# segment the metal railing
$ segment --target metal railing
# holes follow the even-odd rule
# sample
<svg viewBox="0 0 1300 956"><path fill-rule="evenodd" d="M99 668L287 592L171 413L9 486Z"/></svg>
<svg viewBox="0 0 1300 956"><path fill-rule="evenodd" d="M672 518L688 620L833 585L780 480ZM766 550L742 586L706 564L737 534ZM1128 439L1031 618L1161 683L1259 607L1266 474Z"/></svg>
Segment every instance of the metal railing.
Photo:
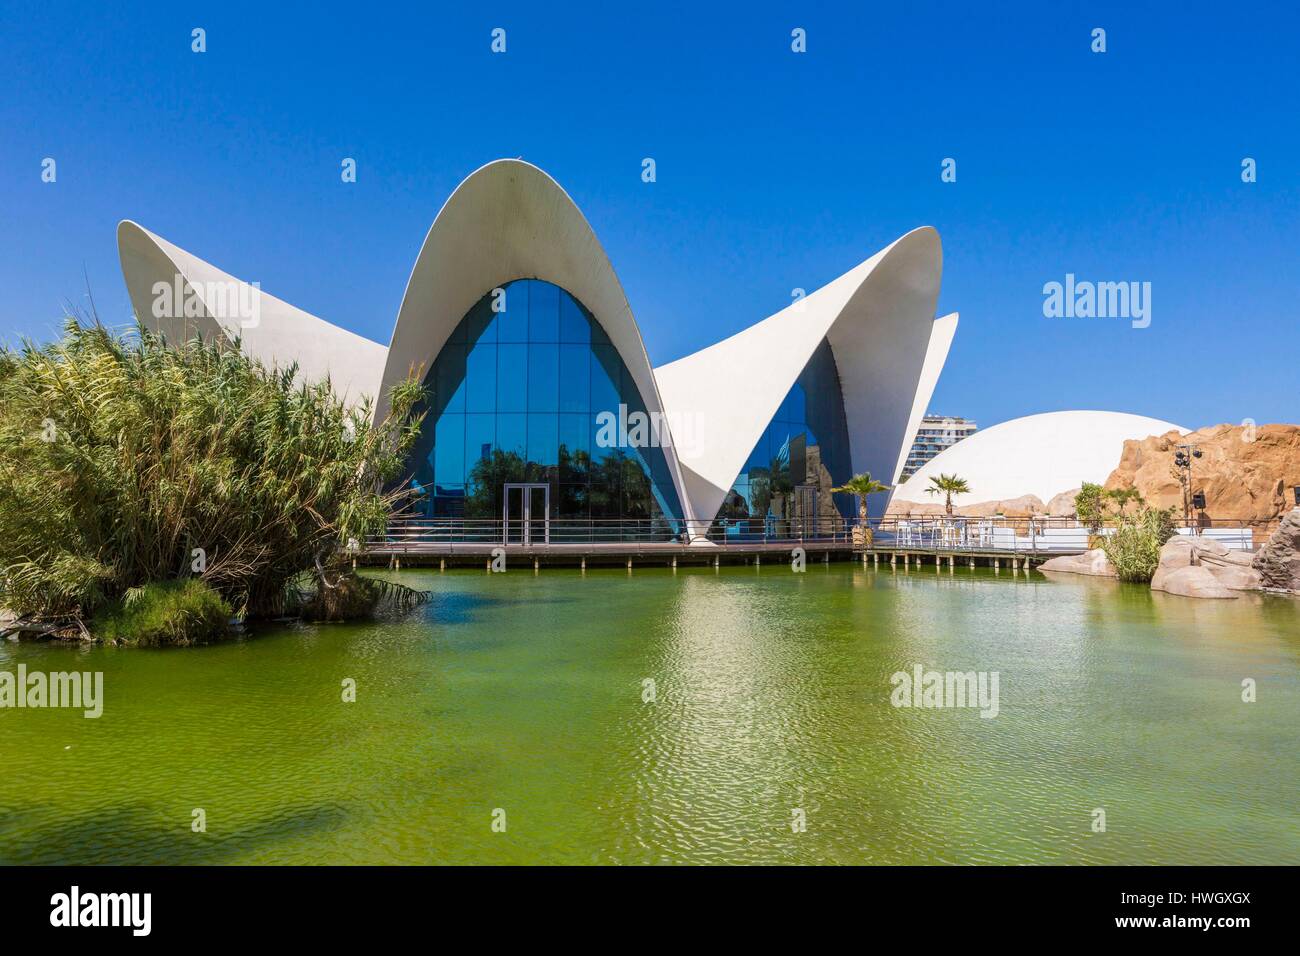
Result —
<svg viewBox="0 0 1300 956"><path fill-rule="evenodd" d="M365 547L370 551L418 550L422 548L446 548L458 545L528 545L533 547L587 545L684 545L704 539L718 546L810 542L838 543L848 548L854 542L851 524L839 517L814 519L742 518L697 522L661 517L646 519L585 519L563 518L511 520L449 517L401 517L391 520L386 534L368 539Z"/></svg>
<svg viewBox="0 0 1300 956"><path fill-rule="evenodd" d="M950 552L999 552L1065 554L1085 551L1116 531L1116 522L1109 521L1095 532L1072 518L1042 516L1009 517L955 516L892 517L870 522L874 550L916 550ZM1231 550L1251 552L1262 546L1280 522L1249 519L1216 519L1175 526L1175 534L1196 536L1219 543Z"/></svg>
<svg viewBox="0 0 1300 956"><path fill-rule="evenodd" d="M954 515L874 518L863 524L836 516L814 518L720 518L705 522L692 522L664 517L599 519L550 518L531 521L450 517L395 517L385 533L366 541L366 551L454 550L458 546L594 547L603 545L676 546L706 541L720 547L748 548L761 545L811 543L883 551L970 552L1002 552L1022 554L1068 554L1086 551L1098 538L1115 532L1112 524L1094 533L1074 519L1050 517L987 517ZM1257 551L1279 523L1247 520L1218 519L1176 528L1179 534L1200 536L1239 551Z"/></svg>

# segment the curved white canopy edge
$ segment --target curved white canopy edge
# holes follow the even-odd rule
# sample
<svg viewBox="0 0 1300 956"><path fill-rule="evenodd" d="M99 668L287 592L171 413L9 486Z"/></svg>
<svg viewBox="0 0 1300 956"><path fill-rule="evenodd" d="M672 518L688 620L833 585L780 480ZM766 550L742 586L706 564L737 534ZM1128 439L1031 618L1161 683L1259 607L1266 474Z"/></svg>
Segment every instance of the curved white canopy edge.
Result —
<svg viewBox="0 0 1300 956"><path fill-rule="evenodd" d="M906 434L911 437L916 435L934 392L940 374L945 364L958 324L959 314L954 312L935 320L932 325L930 340L916 392ZM910 441L902 446L897 464L890 483L896 485L904 467L911 443Z"/></svg>
<svg viewBox="0 0 1300 956"><path fill-rule="evenodd" d="M753 447L823 338L828 339L839 375L849 435L852 471L889 479L897 475L912 440L915 408L927 404L956 326L956 315L945 317L941 326L933 321L943 263L940 239L933 227L921 227L905 235L846 274L768 318L716 344L655 370L661 391L673 419L688 418L695 424L690 441L678 441L678 451L695 514L705 520L713 518Z"/></svg>
<svg viewBox="0 0 1300 956"><path fill-rule="evenodd" d="M380 389L377 414L385 413L388 389L417 368L425 375L453 331L475 303L491 290L516 279L537 278L564 288L593 314L627 366L650 414L663 414L664 408L648 357L625 294L609 260L588 221L561 186L537 166L518 160L497 160L476 170L457 187L434 219L415 262L397 318ZM686 520L695 519L672 445L663 449Z"/></svg>
<svg viewBox="0 0 1300 956"><path fill-rule="evenodd" d="M296 362L303 381L315 382L329 378L335 394L351 405L376 394L388 351L382 346L299 309L223 271L126 219L118 225L117 236L121 266L134 311L142 323L176 343L200 335L209 340L240 338L242 352L270 367L284 368Z"/></svg>

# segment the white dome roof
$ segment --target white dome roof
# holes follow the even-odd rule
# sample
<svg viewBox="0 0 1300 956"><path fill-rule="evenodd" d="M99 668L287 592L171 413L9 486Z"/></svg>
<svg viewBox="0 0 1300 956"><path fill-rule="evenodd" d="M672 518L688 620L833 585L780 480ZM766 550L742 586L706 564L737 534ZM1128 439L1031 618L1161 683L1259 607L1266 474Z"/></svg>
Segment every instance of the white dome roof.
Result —
<svg viewBox="0 0 1300 956"><path fill-rule="evenodd" d="M930 485L930 478L944 472L964 478L972 491L953 497L955 507L1034 494L1046 504L1054 495L1080 487L1084 481L1102 483L1119 464L1124 440L1189 430L1166 421L1125 413L1098 411L1061 411L1017 418L979 431L937 455L895 489L894 500L942 503L942 497L927 495L924 489Z"/></svg>

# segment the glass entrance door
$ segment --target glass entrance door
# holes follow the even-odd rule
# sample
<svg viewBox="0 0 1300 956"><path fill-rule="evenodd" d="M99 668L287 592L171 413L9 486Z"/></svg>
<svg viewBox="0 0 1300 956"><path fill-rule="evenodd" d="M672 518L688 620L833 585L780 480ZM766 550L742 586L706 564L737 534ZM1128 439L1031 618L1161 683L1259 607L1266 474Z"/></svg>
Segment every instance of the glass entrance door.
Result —
<svg viewBox="0 0 1300 956"><path fill-rule="evenodd" d="M549 484L506 484L504 488L503 525L504 543L525 545L549 543Z"/></svg>

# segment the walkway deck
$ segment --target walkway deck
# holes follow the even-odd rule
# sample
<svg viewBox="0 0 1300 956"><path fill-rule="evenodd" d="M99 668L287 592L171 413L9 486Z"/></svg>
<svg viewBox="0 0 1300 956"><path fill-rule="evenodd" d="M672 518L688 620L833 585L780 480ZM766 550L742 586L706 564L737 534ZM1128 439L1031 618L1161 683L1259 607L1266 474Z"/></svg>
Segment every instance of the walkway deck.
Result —
<svg viewBox="0 0 1300 956"><path fill-rule="evenodd" d="M699 545L688 545L676 542L596 542L504 545L499 542L410 542L377 544L358 557L361 563L399 563L410 566L483 564L504 551L507 562L521 560L549 565L619 564L682 565L708 565L718 563L748 563L768 557L779 562L789 561L795 549L802 547L809 560L849 560L855 557L851 542L824 540L803 542L793 540Z"/></svg>
<svg viewBox="0 0 1300 956"><path fill-rule="evenodd" d="M1009 549L933 549L887 545L864 549L844 540L797 540L736 542L687 545L676 542L592 542L525 545L494 542L388 542L375 544L358 557L358 563L410 566L481 566L503 553L507 562L533 563L538 566L635 565L667 566L728 564L764 562L783 563L792 560L795 549L802 548L807 561L841 561L858 560L907 566L938 563L1001 566L1030 565L1060 555L1082 553L1078 550L1020 551Z"/></svg>

